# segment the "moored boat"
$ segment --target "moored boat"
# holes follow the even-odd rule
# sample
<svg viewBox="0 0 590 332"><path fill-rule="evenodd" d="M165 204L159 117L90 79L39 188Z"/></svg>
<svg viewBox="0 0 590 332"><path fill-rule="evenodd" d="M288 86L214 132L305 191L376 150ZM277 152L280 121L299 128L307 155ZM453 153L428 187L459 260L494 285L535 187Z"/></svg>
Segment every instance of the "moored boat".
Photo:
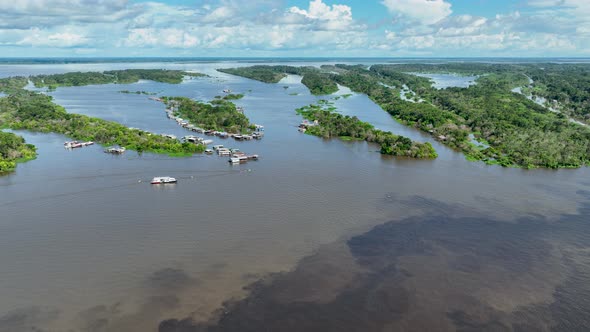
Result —
<svg viewBox="0 0 590 332"><path fill-rule="evenodd" d="M176 178L164 176L166 177L154 177L150 183L153 184L170 184L177 183L177 182Z"/></svg>
<svg viewBox="0 0 590 332"><path fill-rule="evenodd" d="M87 146L92 145L95 143L91 141L86 142L70 141L68 141L64 143L64 147L70 149L83 147Z"/></svg>
<svg viewBox="0 0 590 332"><path fill-rule="evenodd" d="M105 153L120 154L124 153L126 150L126 148L124 147L109 147L104 150Z"/></svg>

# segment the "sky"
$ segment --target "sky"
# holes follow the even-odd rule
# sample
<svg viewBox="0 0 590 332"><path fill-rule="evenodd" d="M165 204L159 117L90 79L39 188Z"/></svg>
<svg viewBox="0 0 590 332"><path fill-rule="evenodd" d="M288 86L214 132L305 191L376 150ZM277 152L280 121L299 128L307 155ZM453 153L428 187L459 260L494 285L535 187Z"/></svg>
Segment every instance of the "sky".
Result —
<svg viewBox="0 0 590 332"><path fill-rule="evenodd" d="M0 57L299 57L590 57L590 0L314 0L35 0L0 0Z"/></svg>

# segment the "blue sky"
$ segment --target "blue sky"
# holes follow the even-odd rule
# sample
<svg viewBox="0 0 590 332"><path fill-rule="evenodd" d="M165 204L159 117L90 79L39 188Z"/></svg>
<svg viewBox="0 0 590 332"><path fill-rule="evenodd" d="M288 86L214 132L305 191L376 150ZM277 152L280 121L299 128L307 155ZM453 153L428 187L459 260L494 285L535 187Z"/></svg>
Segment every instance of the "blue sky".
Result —
<svg viewBox="0 0 590 332"><path fill-rule="evenodd" d="M0 57L92 56L204 56L245 57L250 56L407 57L532 56L590 56L590 0L305 0L17 0L0 0Z"/></svg>

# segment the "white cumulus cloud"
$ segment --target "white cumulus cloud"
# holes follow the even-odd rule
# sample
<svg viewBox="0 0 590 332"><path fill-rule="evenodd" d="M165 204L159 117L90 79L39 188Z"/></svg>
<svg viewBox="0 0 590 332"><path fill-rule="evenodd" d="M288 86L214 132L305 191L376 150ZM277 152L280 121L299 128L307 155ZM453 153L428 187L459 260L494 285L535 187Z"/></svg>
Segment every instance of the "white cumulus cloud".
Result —
<svg viewBox="0 0 590 332"><path fill-rule="evenodd" d="M422 23L429 24L435 23L449 16L452 12L450 3L443 0L383 0L382 3L392 15L399 16L413 20L418 21Z"/></svg>

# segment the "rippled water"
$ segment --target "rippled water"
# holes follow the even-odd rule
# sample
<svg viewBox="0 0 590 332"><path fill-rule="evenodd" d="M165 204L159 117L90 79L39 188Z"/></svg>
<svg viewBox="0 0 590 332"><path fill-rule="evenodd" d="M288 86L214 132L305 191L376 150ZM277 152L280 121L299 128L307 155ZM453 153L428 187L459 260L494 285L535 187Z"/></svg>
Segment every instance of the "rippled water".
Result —
<svg viewBox="0 0 590 332"><path fill-rule="evenodd" d="M579 215L578 208L587 199L578 192L587 189L590 179L589 169L551 171L508 169L465 161L464 157L413 129L400 125L362 94L333 100L341 113L353 115L378 127L422 141L431 141L441 157L431 162L381 156L373 144L322 139L298 133L296 126L302 119L295 114L295 108L317 101L293 76L274 86L215 72L215 68L248 64L229 63L189 64L162 63L14 66L0 66L0 76L124 68L175 68L205 72L213 77L189 80L179 86L145 81L135 84L61 88L50 94L69 111L121 122L128 126L181 136L189 133L165 117L163 105L142 95L118 94L118 90L137 90L209 100L226 88L247 95L236 103L245 108L248 118L267 127L263 141L239 142L218 139L219 143L262 155L261 161L230 167L224 158L204 155L178 159L160 155L128 153L121 156L105 155L99 145L72 151L63 150L63 135L18 132L39 148L39 159L20 165L15 173L0 178L0 266L0 330L23 331L35 326L48 331L155 331L162 319L190 317L194 323L216 318L214 311L226 300L245 296L244 286L269 273L292 270L303 257L337 247L333 253L348 263L341 266L349 275L363 267L362 255L347 259L346 239L386 222L405 220L404 226L436 207L439 215L474 214L494 220L484 231L462 219L455 225L452 217L443 237L433 237L444 257L452 244L454 261L447 270L458 271L474 264L469 252L474 243L458 241L468 235L483 240L489 235L501 235L506 241L485 247L494 249L475 256L479 261L515 255L550 235L553 247L570 243L572 234L586 239L586 228L581 221L570 224L567 232L545 224L568 222L564 215ZM571 273L560 279L553 275L539 276L543 283L526 286L546 304L559 285L582 283L585 274ZM509 226L519 217L537 218L543 232L537 233L532 223L515 233ZM161 174L180 178L176 186L152 187L146 181ZM418 276L406 292L428 282L429 269L410 268ZM567 258L558 254L544 262L551 271L560 269ZM315 301L325 301L339 293L338 288L329 294L310 288ZM416 248L403 251L407 267L423 262L412 254ZM487 273L465 276L475 286L487 282ZM518 244L529 234L534 235L529 242ZM493 279L488 280L510 284L510 279ZM567 297L572 287L556 294ZM527 261L527 256L517 256L517 260ZM575 243L583 249L583 240Z"/></svg>

